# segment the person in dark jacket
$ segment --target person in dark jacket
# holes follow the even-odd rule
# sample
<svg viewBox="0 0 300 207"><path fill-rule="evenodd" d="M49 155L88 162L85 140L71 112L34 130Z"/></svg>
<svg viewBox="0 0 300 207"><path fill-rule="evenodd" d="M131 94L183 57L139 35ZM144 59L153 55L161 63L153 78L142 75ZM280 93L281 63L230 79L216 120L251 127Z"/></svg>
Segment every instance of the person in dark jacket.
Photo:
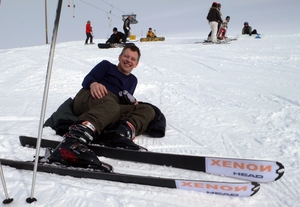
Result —
<svg viewBox="0 0 300 207"><path fill-rule="evenodd" d="M251 36L253 34L257 34L257 30L256 29L252 30L252 27L248 25L250 24L248 22L244 22L244 26L242 30L242 34L244 35L247 34Z"/></svg>
<svg viewBox="0 0 300 207"><path fill-rule="evenodd" d="M51 154L51 161L65 164L73 166L79 166L83 167L90 166L95 166L102 170L110 171L110 169L106 169L105 164L99 161L96 154L87 147L92 141L100 135L102 139L114 145L116 142L125 143L130 149L138 147L132 140L137 136L145 132L149 124L155 118L155 111L150 105L144 104L139 104L133 96L138 80L131 72L138 65L141 54L139 48L133 44L125 46L118 58L119 60L118 66L105 60L97 64L85 77L82 83L82 89L75 95L73 106L74 113L79 119L69 128L69 132L64 135L64 139Z"/></svg>
<svg viewBox="0 0 300 207"><path fill-rule="evenodd" d="M106 44L113 43L121 43L123 42L122 39L124 35L124 33L118 31L118 30L115 26L113 29L113 33L110 37L106 42Z"/></svg>
<svg viewBox="0 0 300 207"><path fill-rule="evenodd" d="M124 21L123 28L125 35L123 37L123 43L126 43L127 38L129 34L129 32L131 28L130 27L130 22L131 16L128 16Z"/></svg>
<svg viewBox="0 0 300 207"><path fill-rule="evenodd" d="M213 1L212 7L211 7L207 16L207 19L209 23L212 32L211 35L211 40L213 43L217 43L217 38L218 24L223 22L220 15L220 12L217 7L218 7L218 3L214 2Z"/></svg>

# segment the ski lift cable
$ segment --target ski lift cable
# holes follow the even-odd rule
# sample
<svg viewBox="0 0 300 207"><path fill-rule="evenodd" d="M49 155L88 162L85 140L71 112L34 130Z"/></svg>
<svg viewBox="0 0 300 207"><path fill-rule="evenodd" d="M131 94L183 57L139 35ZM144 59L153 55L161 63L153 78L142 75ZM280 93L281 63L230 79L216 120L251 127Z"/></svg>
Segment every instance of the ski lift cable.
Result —
<svg viewBox="0 0 300 207"><path fill-rule="evenodd" d="M106 13L108 17L109 19L112 14L113 6L111 4L112 7L110 11Z"/></svg>
<svg viewBox="0 0 300 207"><path fill-rule="evenodd" d="M112 5L108 3L103 0L101 1L113 7L123 13L125 13L125 12L121 10L116 7L115 7Z"/></svg>
<svg viewBox="0 0 300 207"><path fill-rule="evenodd" d="M94 5L89 3L82 0L79 0L82 2L90 6L102 11L106 13L108 12ZM111 13L111 15L116 17L119 18L120 18L120 17Z"/></svg>

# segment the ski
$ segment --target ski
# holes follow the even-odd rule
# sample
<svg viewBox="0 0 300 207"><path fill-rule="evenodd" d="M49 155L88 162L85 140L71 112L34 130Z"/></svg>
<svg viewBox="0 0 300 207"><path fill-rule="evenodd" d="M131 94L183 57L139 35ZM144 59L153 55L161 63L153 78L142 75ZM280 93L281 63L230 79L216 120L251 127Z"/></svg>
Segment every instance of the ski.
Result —
<svg viewBox="0 0 300 207"><path fill-rule="evenodd" d="M204 45L217 44L230 44L230 42L229 41L221 40L217 41L219 42L214 43L210 41L204 41L203 43Z"/></svg>
<svg viewBox="0 0 300 207"><path fill-rule="evenodd" d="M249 181L262 183L275 181L281 178L284 173L284 167L280 162L274 161L250 159L245 159L221 157L198 156L175 154L161 153L145 151L138 151L116 148L112 148L96 145L90 145L89 148L95 152L98 156L102 156L114 159L145 163L165 166L169 166L182 169L191 170L229 177ZM24 136L20 136L19 139L22 146L35 147L37 139L33 137ZM55 148L61 142L52 140L42 139L41 142L41 147L46 147Z"/></svg>
<svg viewBox="0 0 300 207"><path fill-rule="evenodd" d="M91 169L86 169L70 167L60 164L51 164L44 162L39 162L37 169L39 172L52 173L59 175L66 176L70 176L80 178L88 178L92 179L114 181L126 183L146 185L158 187L175 188L175 189L188 190L200 192L210 194L223 195L237 197L247 197L252 196L258 192L260 188L260 184L253 182L220 182L212 181L190 180L183 179L163 178L147 176L134 175L115 173L113 172L107 173L99 171L94 171ZM23 170L33 170L34 165L34 161L20 161L4 159L0 159L1 163L4 165Z"/></svg>
<svg viewBox="0 0 300 207"><path fill-rule="evenodd" d="M195 44L197 44L201 43L206 45L209 44L230 44L231 41L235 41L238 39L236 38L226 38L221 40L220 41L219 39L217 43L213 43L213 42L208 40L200 41L195 42Z"/></svg>

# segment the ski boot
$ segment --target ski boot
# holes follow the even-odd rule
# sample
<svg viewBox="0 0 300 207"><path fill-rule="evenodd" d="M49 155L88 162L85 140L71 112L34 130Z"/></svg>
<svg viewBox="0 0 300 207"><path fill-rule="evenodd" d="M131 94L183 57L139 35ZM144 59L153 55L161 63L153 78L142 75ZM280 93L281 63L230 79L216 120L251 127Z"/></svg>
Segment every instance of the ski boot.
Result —
<svg viewBox="0 0 300 207"><path fill-rule="evenodd" d="M49 158L48 158L50 162L58 162L63 164L72 166L77 167L90 168L100 170L104 172L113 172L112 166L109 165L100 161L95 153L90 149L86 146L93 140L95 128L89 121L84 121L73 125L69 127L69 132L63 136L64 140L56 147Z"/></svg>
<svg viewBox="0 0 300 207"><path fill-rule="evenodd" d="M135 137L135 129L133 125L128 121L124 120L121 120L105 128L100 135L93 143L95 143L109 147L117 148L121 148L133 150L147 151L147 149L138 145L133 142L133 140Z"/></svg>

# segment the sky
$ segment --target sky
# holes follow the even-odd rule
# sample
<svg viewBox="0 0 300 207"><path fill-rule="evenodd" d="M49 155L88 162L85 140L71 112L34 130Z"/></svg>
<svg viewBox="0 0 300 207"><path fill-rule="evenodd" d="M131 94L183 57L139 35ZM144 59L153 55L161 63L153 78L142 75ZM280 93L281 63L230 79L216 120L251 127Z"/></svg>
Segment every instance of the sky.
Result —
<svg viewBox="0 0 300 207"><path fill-rule="evenodd" d="M156 0L151 1L129 0L124 1L116 0L64 0L60 19L59 30L57 41L61 42L79 40L85 41L85 25L88 19L92 22L93 32L95 38L102 38L107 39L112 32L112 28L117 27L121 32L123 27L122 15L135 13L137 16L138 24L132 25L131 33L139 37L144 36L150 26L155 30L158 36L170 37L175 36L180 36L184 37L192 35L202 37L207 35L210 29L207 23L206 16L213 1L203 0L166 0L162 1ZM47 0L47 16L45 13L45 1L41 0L2 0L0 7L0 49L39 45L46 44L46 40L51 41L55 16L58 0ZM300 32L300 27L296 26L299 15L298 9L300 6L300 1L296 0L291 0L287 2L284 0L247 0L243 1L237 0L225 0L221 2L222 6L221 10L224 18L229 15L231 19L229 26L230 35L236 35L240 33L244 22L248 21L250 25L260 33L269 34L285 34L287 30L294 34ZM48 38L46 38L46 19L47 23Z"/></svg>

